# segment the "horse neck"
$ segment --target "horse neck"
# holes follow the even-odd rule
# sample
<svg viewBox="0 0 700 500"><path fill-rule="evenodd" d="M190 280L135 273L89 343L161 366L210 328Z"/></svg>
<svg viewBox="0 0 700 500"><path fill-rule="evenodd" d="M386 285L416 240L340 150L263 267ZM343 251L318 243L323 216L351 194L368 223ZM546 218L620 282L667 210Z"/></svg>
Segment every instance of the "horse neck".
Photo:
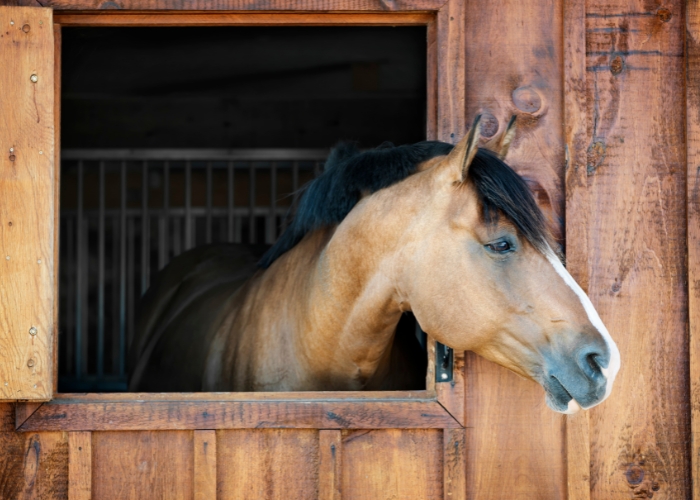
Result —
<svg viewBox="0 0 700 500"><path fill-rule="evenodd" d="M325 244L321 247L311 273L307 273L305 305L297 310L305 316L306 326L298 332L308 362L314 371L326 373L335 372L341 380L353 379L360 388L388 363L389 350L398 321L406 306L402 300L398 281L401 274L400 257L401 249L399 243L407 222L406 218L397 213L398 207L392 207L391 194L385 190L362 201L335 230Z"/></svg>

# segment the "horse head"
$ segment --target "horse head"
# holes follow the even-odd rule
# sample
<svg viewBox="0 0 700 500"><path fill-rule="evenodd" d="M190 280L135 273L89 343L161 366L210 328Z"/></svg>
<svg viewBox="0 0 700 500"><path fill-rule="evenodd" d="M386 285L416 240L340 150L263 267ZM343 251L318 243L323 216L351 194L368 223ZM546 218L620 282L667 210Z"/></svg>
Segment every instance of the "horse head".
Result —
<svg viewBox="0 0 700 500"><path fill-rule="evenodd" d="M571 413L597 405L610 394L620 363L619 351L588 297L567 271L556 252L542 215L525 183L503 160L514 134L513 119L497 143L497 152L478 148L479 122L478 116L469 133L448 155L433 159L415 176L429 192L422 191L420 209L416 209L402 260L404 270L400 285L406 308L413 312L422 328L438 341L456 350L470 350L542 385L546 393L546 403L557 412Z"/></svg>

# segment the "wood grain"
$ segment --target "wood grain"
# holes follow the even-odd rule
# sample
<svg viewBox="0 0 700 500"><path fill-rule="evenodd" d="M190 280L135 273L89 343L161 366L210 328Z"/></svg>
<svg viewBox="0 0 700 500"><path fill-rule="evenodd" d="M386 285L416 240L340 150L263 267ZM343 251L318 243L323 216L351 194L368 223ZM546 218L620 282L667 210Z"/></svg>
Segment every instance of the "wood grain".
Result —
<svg viewBox="0 0 700 500"><path fill-rule="evenodd" d="M354 13L335 13L317 12L299 13L219 12L215 13L201 12L194 13L176 12L141 13L136 12L84 13L63 12L55 14L56 21L67 27L78 26L191 26L275 26L279 25L292 26L331 26L335 25L350 26L416 26L425 25L435 18L433 14L420 12Z"/></svg>
<svg viewBox="0 0 700 500"><path fill-rule="evenodd" d="M467 457L466 440L466 433L465 429L445 429L443 432L443 488L445 500L467 500L466 474Z"/></svg>
<svg viewBox="0 0 700 500"><path fill-rule="evenodd" d="M60 141L61 93L61 70L62 34L60 25L54 22L54 98L53 102L54 108L54 209L53 217L54 233L53 246L54 278L53 301L53 338L52 351L53 365L52 373L53 383L52 390L53 394L58 393L59 329L59 271L60 261L59 257L60 221L60 183L61 177L60 173L61 165L60 159L61 155Z"/></svg>
<svg viewBox="0 0 700 500"><path fill-rule="evenodd" d="M319 443L317 431L313 430L251 430L217 431L217 488L218 498L228 500L238 499L283 500L317 498L318 494Z"/></svg>
<svg viewBox="0 0 700 500"><path fill-rule="evenodd" d="M558 238L563 234L564 180L564 138L562 134L563 106L562 72L563 2L548 0L493 2L488 3L471 0L466 3L465 41L466 45L466 117L470 122L477 113L483 114L485 140L501 132L512 114L517 114L517 132L506 161L528 182ZM487 499L516 498L561 498L565 496L564 419L545 406L543 388L467 352L467 447L469 451L467 486L470 498ZM530 95L537 106L517 96Z"/></svg>
<svg viewBox="0 0 700 500"><path fill-rule="evenodd" d="M194 496L195 500L208 500L216 498L217 484L217 447L216 432L212 430L200 430L194 432Z"/></svg>
<svg viewBox="0 0 700 500"><path fill-rule="evenodd" d="M686 285L686 197L687 193L683 48L683 14L680 2L663 3L627 0L593 0L586 3L587 96L592 116L591 143L587 146L588 206L572 208L588 211L588 293L620 349L622 366L610 399L590 412L591 470L591 499L628 498L689 499L691 490L689 446L690 426L687 319L688 289ZM568 247L586 243L571 240Z"/></svg>
<svg viewBox="0 0 700 500"><path fill-rule="evenodd" d="M70 432L68 435L68 496L70 500L90 500L92 497L92 440L90 432Z"/></svg>
<svg viewBox="0 0 700 500"><path fill-rule="evenodd" d="M446 0L304 0L292 2L280 0L163 0L156 2L145 0L41 0L5 0L11 3L23 5L51 7L55 10L95 10L105 12L112 10L127 10L200 11L204 10L217 11L328 11L374 11L381 12L404 11L432 11L437 10L444 4Z"/></svg>
<svg viewBox="0 0 700 500"><path fill-rule="evenodd" d="M343 431L342 492L342 499L382 499L423 500L443 498L443 451L442 432L436 429L410 430L392 430Z"/></svg>
<svg viewBox="0 0 700 500"><path fill-rule="evenodd" d="M337 430L319 430L319 500L341 500L341 495L342 446L341 437L341 431Z"/></svg>
<svg viewBox="0 0 700 500"><path fill-rule="evenodd" d="M193 431L170 431L148 432L97 432L92 434L93 466L93 482L92 486L93 498L103 500L133 498L191 499L193 495Z"/></svg>
<svg viewBox="0 0 700 500"><path fill-rule="evenodd" d="M19 428L43 403L15 403L15 428Z"/></svg>
<svg viewBox="0 0 700 500"><path fill-rule="evenodd" d="M686 96L687 186L688 272L690 354L691 414L691 447L690 454L692 458L691 471L693 500L700 500L700 2L691 1L686 3Z"/></svg>
<svg viewBox="0 0 700 500"><path fill-rule="evenodd" d="M15 421L16 417L15 410L15 405L11 403L0 403L0 432L10 432L15 430Z"/></svg>
<svg viewBox="0 0 700 500"><path fill-rule="evenodd" d="M337 401L333 402L313 401L266 402L218 401L157 401L89 402L56 399L43 405L19 428L24 431L51 430L73 431L210 429L271 428L341 429L348 428L451 428L461 426L437 401Z"/></svg>
<svg viewBox="0 0 700 500"><path fill-rule="evenodd" d="M0 437L0 498L15 500L44 499L68 499L68 434L63 432L47 433L27 433L1 432Z"/></svg>
<svg viewBox="0 0 700 500"><path fill-rule="evenodd" d="M466 44L464 31L465 19L465 0L449 0L439 11L437 15L437 111L437 140L448 142L456 144L466 132L466 124L464 111L465 101L465 50Z"/></svg>
<svg viewBox="0 0 700 500"><path fill-rule="evenodd" d="M585 16L585 0L571 0L564 3L564 129L566 153L565 183L566 187L566 268L586 292L588 285L588 204L586 150L591 141L588 133L592 119L587 102L586 83L586 64L585 47L586 39ZM566 417L566 455L568 500L590 500L590 454L589 419L588 412Z"/></svg>
<svg viewBox="0 0 700 500"><path fill-rule="evenodd" d="M0 7L0 68L0 86L2 93L0 104L0 194L0 328L0 352L4 353L0 366L0 400L47 400L52 396L53 382L54 283L54 42L52 10L15 7ZM31 75L38 75L37 83L30 81ZM30 328L36 328L36 335L30 335Z"/></svg>

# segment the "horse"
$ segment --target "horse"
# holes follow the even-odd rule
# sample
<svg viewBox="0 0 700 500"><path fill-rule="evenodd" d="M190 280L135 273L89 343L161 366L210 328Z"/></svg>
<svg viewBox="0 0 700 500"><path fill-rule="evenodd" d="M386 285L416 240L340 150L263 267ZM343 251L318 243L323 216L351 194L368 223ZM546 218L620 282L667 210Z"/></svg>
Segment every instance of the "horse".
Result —
<svg viewBox="0 0 700 500"><path fill-rule="evenodd" d="M457 146L432 140L404 146L386 145L364 152L347 143L332 150L323 172L303 191L294 218L275 244L265 252L234 245L200 246L177 257L161 271L143 298L131 354L130 391L318 391L397 390L416 387L415 366L425 356L413 335L396 329L403 315L413 313L421 329L437 341L457 351L470 350L543 386L547 405L557 412L571 413L597 405L609 396L620 365L620 352L588 297L566 270L544 218L525 182L503 161L515 134L514 118L497 138L480 148L480 116Z"/></svg>

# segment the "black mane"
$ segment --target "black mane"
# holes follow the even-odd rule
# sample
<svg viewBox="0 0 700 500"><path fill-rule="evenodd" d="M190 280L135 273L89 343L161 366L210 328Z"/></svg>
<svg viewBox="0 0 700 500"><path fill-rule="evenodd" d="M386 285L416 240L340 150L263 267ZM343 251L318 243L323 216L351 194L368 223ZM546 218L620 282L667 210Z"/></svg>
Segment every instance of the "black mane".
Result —
<svg viewBox="0 0 700 500"><path fill-rule="evenodd" d="M354 144L342 143L334 148L327 159L323 173L304 188L295 216L277 242L267 251L258 264L262 268L267 268L278 258L293 247L309 232L322 227L339 224L352 209L364 193L372 193L401 181L414 173L419 164L432 158L448 154L454 148L451 144L435 141L425 141L414 144L395 147L390 144L383 145L376 149L362 152ZM526 239L538 249L544 249L547 240L544 219L526 183L506 164L488 150L479 149L469 169L469 177L474 183L483 207L484 218L490 222L495 222L500 212L513 223Z"/></svg>

